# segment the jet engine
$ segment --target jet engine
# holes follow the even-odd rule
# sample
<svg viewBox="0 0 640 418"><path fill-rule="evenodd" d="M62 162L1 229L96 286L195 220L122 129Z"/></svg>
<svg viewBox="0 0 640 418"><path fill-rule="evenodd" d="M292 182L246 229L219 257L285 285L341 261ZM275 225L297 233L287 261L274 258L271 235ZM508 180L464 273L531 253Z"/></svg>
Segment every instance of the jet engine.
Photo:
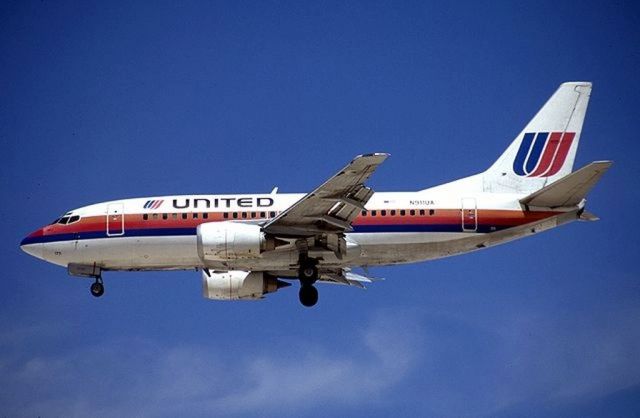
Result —
<svg viewBox="0 0 640 418"><path fill-rule="evenodd" d="M222 222L212 222L200 224L197 228L197 248L200 258L204 261L220 261L257 258L262 252L274 249L275 245L274 239L268 239L259 225L235 222L224 221Z"/></svg>
<svg viewBox="0 0 640 418"><path fill-rule="evenodd" d="M204 298L219 300L257 300L262 298L265 294L274 292L283 287L288 287L290 283L282 281L263 272L229 271L227 272L213 272L203 271L202 275L203 291Z"/></svg>

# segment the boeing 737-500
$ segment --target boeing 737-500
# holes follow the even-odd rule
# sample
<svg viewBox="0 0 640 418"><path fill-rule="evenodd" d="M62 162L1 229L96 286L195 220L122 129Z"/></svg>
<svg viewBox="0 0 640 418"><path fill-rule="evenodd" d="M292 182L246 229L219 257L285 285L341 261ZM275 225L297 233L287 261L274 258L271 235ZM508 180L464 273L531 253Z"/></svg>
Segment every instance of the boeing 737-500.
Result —
<svg viewBox="0 0 640 418"><path fill-rule="evenodd" d="M156 196L105 202L74 209L25 237L20 246L28 254L66 268L71 275L93 278L91 293L98 298L104 294L102 274L107 271L201 270L204 298L223 300L258 300L296 280L300 282L299 299L304 306L314 306L319 299L315 283L332 283L361 287L373 281L367 267L424 261L478 250L541 232L575 220L597 220L585 210L586 195L611 165L611 161L596 161L572 172L592 85L588 82L567 82L558 89L497 160L483 172L438 186L413 192L375 192L364 183L389 156L385 152L360 155L308 194L283 194L274 190L267 194Z"/></svg>

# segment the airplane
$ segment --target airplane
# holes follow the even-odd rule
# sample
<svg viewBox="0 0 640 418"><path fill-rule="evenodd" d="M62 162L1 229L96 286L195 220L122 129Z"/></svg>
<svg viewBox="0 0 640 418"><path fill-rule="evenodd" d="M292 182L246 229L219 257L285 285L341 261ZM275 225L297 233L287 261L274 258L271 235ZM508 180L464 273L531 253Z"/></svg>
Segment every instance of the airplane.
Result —
<svg viewBox="0 0 640 418"><path fill-rule="evenodd" d="M201 270L204 297L217 300L255 300L299 281L299 301L306 307L314 306L319 299L315 283L330 283L360 287L375 281L368 273L368 267L418 262L467 253L528 236L577 220L591 221L599 219L585 210L586 195L612 165L612 161L596 161L572 172L592 86L590 82L564 82L496 161L483 172L434 187L412 192L375 192L364 184L390 154L376 153L359 155L325 182L308 194L283 194L275 188L271 193L245 194L159 196L103 202L71 210L23 239L20 246L28 254L67 269L70 275L94 279L90 289L92 296L101 297L104 292L102 272L109 271Z"/></svg>

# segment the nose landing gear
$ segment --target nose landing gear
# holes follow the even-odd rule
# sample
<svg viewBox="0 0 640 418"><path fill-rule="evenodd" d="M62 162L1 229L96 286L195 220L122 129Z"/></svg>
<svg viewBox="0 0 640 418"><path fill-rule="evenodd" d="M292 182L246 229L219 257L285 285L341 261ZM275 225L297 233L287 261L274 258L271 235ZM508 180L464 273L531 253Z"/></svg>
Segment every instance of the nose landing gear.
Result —
<svg viewBox="0 0 640 418"><path fill-rule="evenodd" d="M90 286L90 290L91 294L95 297L99 297L103 295L104 293L104 287L103 282L101 277L96 277L96 279L94 283Z"/></svg>
<svg viewBox="0 0 640 418"><path fill-rule="evenodd" d="M92 278L96 280L91 284L90 289L91 294L95 297L101 297L104 293L104 288L103 281L101 276L102 272L102 267L98 265L94 262L93 264L83 264L71 263L67 266L69 275L74 276L88 278Z"/></svg>

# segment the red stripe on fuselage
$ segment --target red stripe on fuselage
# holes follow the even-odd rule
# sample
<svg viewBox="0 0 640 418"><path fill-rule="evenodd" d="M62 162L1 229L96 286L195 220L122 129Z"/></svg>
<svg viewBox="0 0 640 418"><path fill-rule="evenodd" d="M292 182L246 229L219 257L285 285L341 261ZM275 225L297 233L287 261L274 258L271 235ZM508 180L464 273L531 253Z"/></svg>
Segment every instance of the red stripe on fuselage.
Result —
<svg viewBox="0 0 640 418"><path fill-rule="evenodd" d="M129 230L187 228L195 228L200 224L208 222L233 221L248 221L252 218L238 219L224 218L223 212L210 212L207 219L202 218L203 212L198 212L198 218L193 219L193 213L187 213L188 219L182 219L183 213L177 213L175 220L172 213L167 213L167 219L162 219L163 213L154 214L158 217L153 220L153 214L147 214L148 220L143 219L143 214L125 214L124 228L125 232ZM436 209L433 215L410 215L410 211L406 209L406 215L400 215L398 209L395 215L391 215L387 209L387 216L381 216L378 208L378 216L370 216L371 211L365 216L360 215L354 220L353 225L382 225L461 225L461 209ZM488 210L479 209L477 213L478 225L502 227L513 227L541 220L559 214L555 212L529 212L514 210ZM106 216L95 216L83 217L79 222L69 225L53 224L42 229L44 235L71 234L77 234L106 231ZM252 220L260 220L264 218L255 218Z"/></svg>

